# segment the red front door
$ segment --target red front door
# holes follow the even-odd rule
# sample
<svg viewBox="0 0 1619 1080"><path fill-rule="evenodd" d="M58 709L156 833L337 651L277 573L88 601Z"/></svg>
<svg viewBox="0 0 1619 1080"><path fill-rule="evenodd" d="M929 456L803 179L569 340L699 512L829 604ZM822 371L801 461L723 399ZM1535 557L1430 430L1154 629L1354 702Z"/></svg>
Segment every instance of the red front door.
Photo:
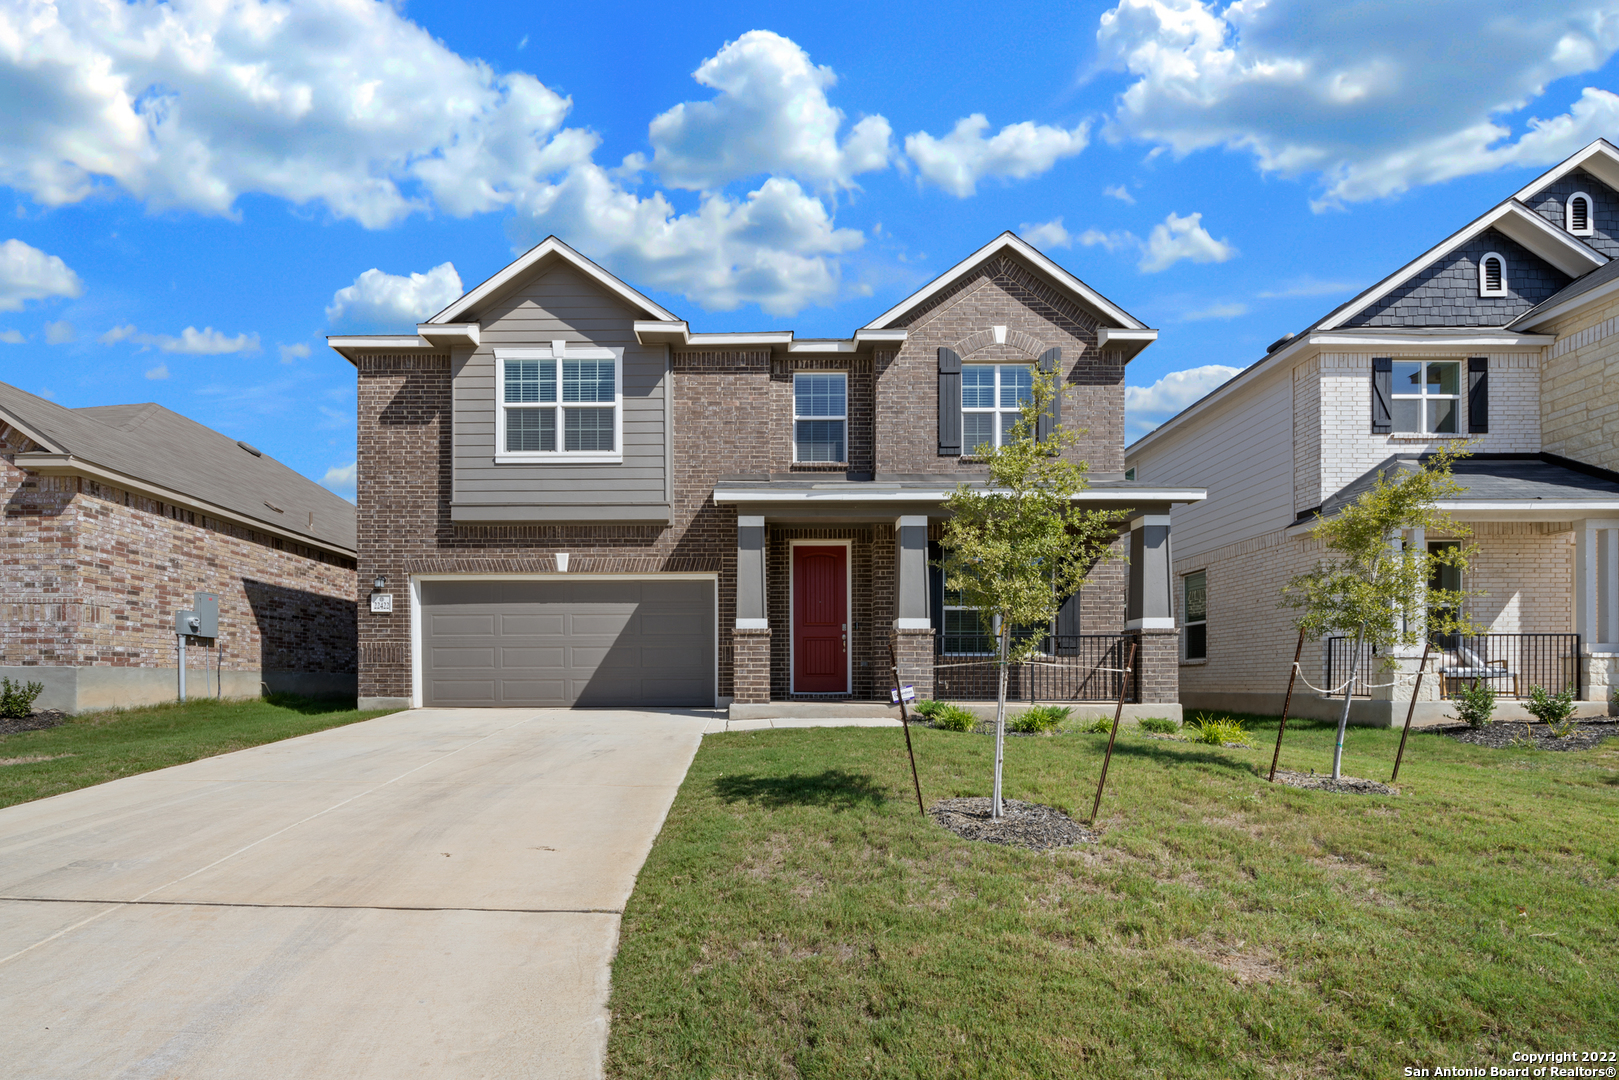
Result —
<svg viewBox="0 0 1619 1080"><path fill-rule="evenodd" d="M799 693L842 693L848 691L847 548L842 546L817 546L799 545L793 547L793 592L792 596L793 644L793 691Z"/></svg>

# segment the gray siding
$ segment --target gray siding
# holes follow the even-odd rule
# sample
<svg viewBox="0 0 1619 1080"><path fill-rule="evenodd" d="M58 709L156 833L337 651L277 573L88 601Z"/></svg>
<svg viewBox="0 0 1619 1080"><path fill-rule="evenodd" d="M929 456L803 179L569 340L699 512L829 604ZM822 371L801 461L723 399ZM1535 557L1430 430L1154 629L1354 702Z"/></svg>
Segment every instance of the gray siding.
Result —
<svg viewBox="0 0 1619 1080"><path fill-rule="evenodd" d="M1503 326L1565 286L1573 280L1501 233L1490 228L1470 242L1420 272L1343 325L1351 327ZM1489 252L1499 253L1506 261L1508 296L1479 297L1478 293L1478 262Z"/></svg>
<svg viewBox="0 0 1619 1080"><path fill-rule="evenodd" d="M1576 169L1527 200L1527 205L1561 230L1566 226L1565 208L1567 197L1581 191L1591 197L1593 235L1576 237L1609 258L1619 256L1619 194L1585 171Z"/></svg>
<svg viewBox="0 0 1619 1080"><path fill-rule="evenodd" d="M482 327L480 348L454 357L453 498L456 520L477 520L482 507L492 508L486 520L559 520L572 505L582 508L577 520L592 520L591 507L640 507L648 518L667 519L668 479L667 350L662 346L641 347L633 334L635 311L566 264L551 266L476 313ZM623 462L618 464L495 464L496 422L494 348L506 346L544 347L555 339L623 350ZM638 509L621 509L607 515L618 521L640 514Z"/></svg>

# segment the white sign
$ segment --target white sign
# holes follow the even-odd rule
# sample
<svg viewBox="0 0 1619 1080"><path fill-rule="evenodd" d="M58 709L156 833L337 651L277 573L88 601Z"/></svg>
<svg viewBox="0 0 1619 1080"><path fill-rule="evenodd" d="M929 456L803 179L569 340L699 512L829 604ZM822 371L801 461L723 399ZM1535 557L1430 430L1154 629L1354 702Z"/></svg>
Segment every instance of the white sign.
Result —
<svg viewBox="0 0 1619 1080"><path fill-rule="evenodd" d="M901 689L897 690L890 688L891 703L896 704L900 703L902 697L905 702L914 702L916 699L916 694L913 685L904 685Z"/></svg>
<svg viewBox="0 0 1619 1080"><path fill-rule="evenodd" d="M391 613L393 609L393 594L373 593L370 597L370 611L374 613Z"/></svg>

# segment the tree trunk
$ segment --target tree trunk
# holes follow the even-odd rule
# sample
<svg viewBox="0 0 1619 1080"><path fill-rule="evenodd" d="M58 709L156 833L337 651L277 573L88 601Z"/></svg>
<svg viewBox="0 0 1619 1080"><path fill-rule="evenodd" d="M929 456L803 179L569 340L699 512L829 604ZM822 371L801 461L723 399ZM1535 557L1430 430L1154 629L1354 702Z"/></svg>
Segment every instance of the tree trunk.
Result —
<svg viewBox="0 0 1619 1080"><path fill-rule="evenodd" d="M1336 780L1341 778L1341 763L1347 726L1350 710L1353 683L1358 672L1360 657L1359 651L1364 637L1365 627L1363 623L1357 633L1349 676L1344 689L1343 704L1338 727L1333 759L1332 778Z"/></svg>
<svg viewBox="0 0 1619 1080"><path fill-rule="evenodd" d="M995 730L995 748L992 805L992 818L998 820L1003 816L1002 793L1006 702L1008 682L1009 620L1003 617L1001 623L997 707Z"/></svg>

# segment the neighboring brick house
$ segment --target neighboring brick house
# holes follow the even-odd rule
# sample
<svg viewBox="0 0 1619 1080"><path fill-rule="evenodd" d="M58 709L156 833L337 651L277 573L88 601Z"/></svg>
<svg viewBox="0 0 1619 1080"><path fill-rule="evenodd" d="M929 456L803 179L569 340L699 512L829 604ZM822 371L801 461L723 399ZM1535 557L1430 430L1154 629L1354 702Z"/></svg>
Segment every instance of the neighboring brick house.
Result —
<svg viewBox="0 0 1619 1080"><path fill-rule="evenodd" d="M281 691L324 697L355 694L355 509L351 504L256 450L152 403L69 409L0 383L0 480L5 497L0 618L0 674L46 686L35 706L71 712L174 700L178 681L175 619L199 591L219 594L219 637L213 648L194 638L187 650L188 694L216 693L215 668L222 664L224 696L241 697Z"/></svg>
<svg viewBox="0 0 1619 1080"><path fill-rule="evenodd" d="M1084 505L1116 511L1134 559L1105 564L1052 628L1053 667L1093 669L1056 691L1024 685L1024 695L1100 698L1127 634L1144 642L1138 696L1161 712L1177 710L1175 629L1169 608L1168 510L1203 493L1130 483L1123 478L1124 365L1157 334L1008 232L845 340L797 340L791 331L703 334L552 237L408 335L328 339L359 371L359 576L382 584L360 619L360 683L363 704L472 705L731 705L734 713L788 699L827 703L887 699L890 643L922 696L935 693L936 650L975 654L973 614L949 607L933 567L943 502L958 482L983 482L971 449L995 433L1035 364L1062 373L1061 423L1084 430L1072 454L1092 468ZM959 665L981 659L950 661L939 693L973 693Z"/></svg>
<svg viewBox="0 0 1619 1080"><path fill-rule="evenodd" d="M1604 711L1619 663L1619 259L1619 148L1598 140L1303 331L1275 343L1264 358L1130 447L1126 461L1146 483L1207 485L1210 500L1174 511L1176 599L1188 627L1180 677L1186 705L1279 712L1296 641L1289 611L1277 607L1280 588L1324 554L1307 537L1313 522L1366 489L1378 473L1407 468L1447 440L1471 440L1474 453L1456 471L1467 492L1444 505L1472 531L1480 550L1465 580L1440 583L1480 591L1468 613L1490 633L1470 642L1442 641L1434 662L1452 677L1426 680L1417 720L1437 721L1454 709L1437 699L1477 674L1508 698L1522 698L1535 686L1576 688L1589 710ZM1410 683L1368 687L1353 710L1360 723L1403 723ZM1343 682L1350 644L1310 643L1303 672L1319 688ZM1336 706L1309 696L1294 711L1327 716ZM1414 671L1421 646L1399 650L1398 664ZM1403 542L1434 545L1450 538L1412 535ZM1520 705L1508 701L1499 715L1524 715Z"/></svg>

